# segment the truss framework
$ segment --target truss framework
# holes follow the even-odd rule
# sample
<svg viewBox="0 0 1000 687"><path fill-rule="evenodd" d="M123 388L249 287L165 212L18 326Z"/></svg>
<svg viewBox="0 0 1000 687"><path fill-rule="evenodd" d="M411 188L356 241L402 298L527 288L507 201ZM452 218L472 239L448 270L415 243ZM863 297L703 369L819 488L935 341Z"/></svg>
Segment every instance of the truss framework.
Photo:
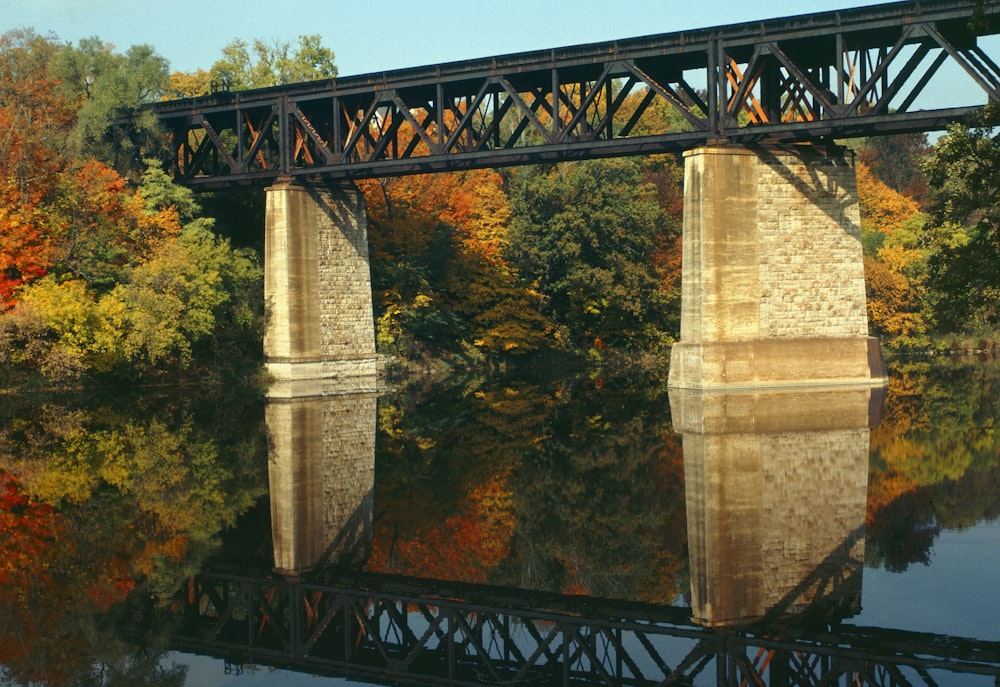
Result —
<svg viewBox="0 0 1000 687"><path fill-rule="evenodd" d="M358 178L595 157L678 151L709 141L780 142L940 129L985 103L1000 99L1000 68L977 39L1000 31L1000 0L922 0L561 49L493 58L160 103L154 107L172 141L174 178L191 185L263 183L278 177L321 175L336 178ZM926 109L919 105L945 66L966 75L980 95L944 108Z"/></svg>
<svg viewBox="0 0 1000 687"><path fill-rule="evenodd" d="M542 600L481 589L440 594L423 593L417 581L406 580L405 591L390 591L374 577L364 589L218 575L193 577L181 597L185 620L174 648L224 657L232 663L255 662L324 674L363 676L382 681L404 680L408 684L478 685L485 684L567 684L635 687L712 682L722 685L932 685L949 683L948 675L967 674L1000 680L1000 643L869 628L823 625L811 631L794 625L717 631L688 622L689 609L549 596Z"/></svg>

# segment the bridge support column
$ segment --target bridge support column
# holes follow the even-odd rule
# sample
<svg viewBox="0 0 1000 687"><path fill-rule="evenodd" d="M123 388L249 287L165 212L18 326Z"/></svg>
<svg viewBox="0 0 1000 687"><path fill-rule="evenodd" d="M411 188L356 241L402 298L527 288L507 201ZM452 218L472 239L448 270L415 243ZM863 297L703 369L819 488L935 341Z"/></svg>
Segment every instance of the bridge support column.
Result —
<svg viewBox="0 0 1000 687"><path fill-rule="evenodd" d="M851 162L840 152L821 152L814 148L747 148L736 146L706 146L686 153L683 245L681 338L672 351L669 385L675 388L747 387L844 383L884 383L886 378L878 341L868 336L865 288L855 173Z"/></svg>
<svg viewBox="0 0 1000 687"><path fill-rule="evenodd" d="M350 183L333 186L282 181L266 189L265 294L268 322L263 344L268 368L276 383L269 394L280 397L282 387L295 387L288 395L321 393L329 380L373 378L375 370L374 328L365 207L362 193Z"/></svg>

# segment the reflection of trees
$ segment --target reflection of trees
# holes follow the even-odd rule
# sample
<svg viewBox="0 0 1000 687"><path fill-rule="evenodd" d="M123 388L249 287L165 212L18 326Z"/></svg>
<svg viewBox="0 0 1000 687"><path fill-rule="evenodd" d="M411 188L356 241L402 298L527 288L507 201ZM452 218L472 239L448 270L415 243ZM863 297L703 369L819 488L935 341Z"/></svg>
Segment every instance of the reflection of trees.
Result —
<svg viewBox="0 0 1000 687"><path fill-rule="evenodd" d="M565 403L556 406L547 419L547 440L529 453L514 474L518 526L512 547L513 556L504 568L509 582L545 589L669 603L682 588L679 577L686 562L683 549L685 531L683 473L678 440L669 434L668 397L659 390L643 388L642 380L626 377L595 384L582 379L560 390Z"/></svg>
<svg viewBox="0 0 1000 687"><path fill-rule="evenodd" d="M552 401L541 388L513 379L493 380L472 379L422 389L412 388L379 398L377 449L374 548L371 567L404 571L414 575L439 576L486 582L488 571L506 552L513 523L508 476L524 452L541 438L544 419Z"/></svg>
<svg viewBox="0 0 1000 687"><path fill-rule="evenodd" d="M890 386L881 425L872 433L872 454L868 511L867 562L901 572L913 562L929 563L931 546L942 528L964 528L1000 513L1000 431L1000 411L994 402L1000 392L1000 367L995 363L942 361L896 362L890 374Z"/></svg>
<svg viewBox="0 0 1000 687"><path fill-rule="evenodd" d="M537 386L511 379L470 382L462 386L380 398L379 461L376 472L375 566L416 575L529 586L549 590L668 600L677 595L684 534L682 474L678 441L669 437L668 401L663 391L646 388L637 377L624 376L598 381L577 379Z"/></svg>
<svg viewBox="0 0 1000 687"><path fill-rule="evenodd" d="M225 398L200 394L154 398L49 397L32 402L13 398L0 415L0 470L7 475L3 483L8 499L0 505L0 532L5 560L19 561L17 574L0 587L0 663L14 682L49 684L182 684L184 671L156 667L147 654L131 656L133 649L120 633L124 621L131 623L130 631L139 631L126 602L170 597L183 578L198 570L201 561L217 544L219 531L230 524L264 492L263 472L265 449L259 395L235 392Z"/></svg>

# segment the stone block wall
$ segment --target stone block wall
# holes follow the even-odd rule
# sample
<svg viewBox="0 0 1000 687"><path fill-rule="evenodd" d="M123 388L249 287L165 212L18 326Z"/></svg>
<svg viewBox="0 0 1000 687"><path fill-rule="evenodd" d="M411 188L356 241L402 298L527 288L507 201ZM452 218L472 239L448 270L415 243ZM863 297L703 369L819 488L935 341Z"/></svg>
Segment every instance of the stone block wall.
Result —
<svg viewBox="0 0 1000 687"><path fill-rule="evenodd" d="M844 156L815 154L807 150L798 155L763 152L756 153L756 199L759 215L769 220L759 224L757 248L760 302L759 320L761 338L866 337L868 332L860 221L854 168Z"/></svg>
<svg viewBox="0 0 1000 687"><path fill-rule="evenodd" d="M688 151L685 164L685 207L683 243L681 337L674 347L670 376L670 386L687 388L885 381L877 342L867 336L867 311L855 173L848 157L841 153L819 152L812 148L754 148L721 145Z"/></svg>
<svg viewBox="0 0 1000 687"><path fill-rule="evenodd" d="M265 240L265 295L269 322L263 343L269 371L280 382L369 376L375 372L374 327L366 218L363 196L353 184L329 186L287 182L280 182L267 189Z"/></svg>

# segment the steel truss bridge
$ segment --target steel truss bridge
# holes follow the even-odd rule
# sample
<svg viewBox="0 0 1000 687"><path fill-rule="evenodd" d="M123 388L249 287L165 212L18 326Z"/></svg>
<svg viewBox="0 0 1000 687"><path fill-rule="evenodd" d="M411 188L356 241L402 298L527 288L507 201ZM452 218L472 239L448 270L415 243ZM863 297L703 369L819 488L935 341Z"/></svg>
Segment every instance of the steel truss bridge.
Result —
<svg viewBox="0 0 1000 687"><path fill-rule="evenodd" d="M791 142L941 129L988 102L1000 100L1000 55L989 55L978 38L1000 32L1000 0L913 0L862 8L423 67L159 103L153 106L170 139L174 178L193 187L267 183L279 177L360 178L597 157L674 152L709 142ZM945 108L922 108L922 98L943 92L951 100ZM972 83L972 97L961 93L947 70Z"/></svg>
<svg viewBox="0 0 1000 687"><path fill-rule="evenodd" d="M239 671L245 663L255 663L332 676L346 676L389 684L464 685L503 684L645 686L702 684L775 686L868 685L896 686L954 684L1000 685L1000 643L901 631L839 625L768 625L760 628L713 630L689 622L690 609L460 585L444 588L441 583L386 576L368 576L339 583L314 584L223 575L205 575L191 579L176 605L183 619L172 648L226 659L226 669Z"/></svg>

